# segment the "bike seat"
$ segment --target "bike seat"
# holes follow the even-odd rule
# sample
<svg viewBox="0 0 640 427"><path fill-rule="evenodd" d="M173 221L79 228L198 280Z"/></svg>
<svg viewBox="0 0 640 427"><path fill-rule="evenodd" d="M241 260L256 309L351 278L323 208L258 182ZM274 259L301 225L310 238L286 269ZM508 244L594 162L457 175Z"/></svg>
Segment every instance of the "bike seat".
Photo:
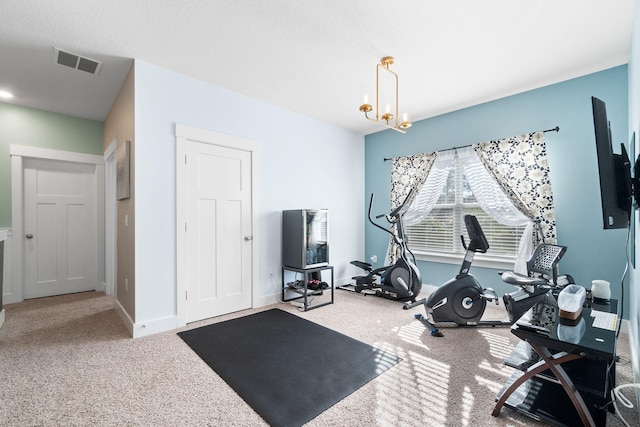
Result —
<svg viewBox="0 0 640 427"><path fill-rule="evenodd" d="M511 272L503 272L501 276L502 280L507 283L518 286L531 286L535 287L542 286L547 286L549 285L548 281L543 278L537 277L532 277L509 271Z"/></svg>

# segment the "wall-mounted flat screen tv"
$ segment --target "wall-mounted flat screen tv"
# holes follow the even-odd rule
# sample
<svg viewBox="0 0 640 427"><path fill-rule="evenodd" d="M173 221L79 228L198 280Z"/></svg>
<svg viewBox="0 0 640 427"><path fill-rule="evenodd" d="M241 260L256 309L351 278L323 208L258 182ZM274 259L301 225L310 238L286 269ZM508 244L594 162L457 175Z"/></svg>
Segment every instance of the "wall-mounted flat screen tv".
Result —
<svg viewBox="0 0 640 427"><path fill-rule="evenodd" d="M607 118L605 102L592 96L592 104L599 176L603 223L604 229L617 229L629 227L633 190L630 161L625 146L621 143L621 153L617 154L613 152L610 124Z"/></svg>

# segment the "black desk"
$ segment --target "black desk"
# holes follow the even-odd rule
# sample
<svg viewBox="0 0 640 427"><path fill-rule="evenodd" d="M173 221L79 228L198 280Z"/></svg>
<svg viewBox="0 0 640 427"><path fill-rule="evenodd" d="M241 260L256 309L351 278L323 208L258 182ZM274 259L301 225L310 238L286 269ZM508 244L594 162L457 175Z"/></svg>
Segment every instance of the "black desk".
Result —
<svg viewBox="0 0 640 427"><path fill-rule="evenodd" d="M584 308L580 317L572 323L558 317L559 311L555 299L549 294L544 299L534 306L511 328L512 332L522 340L504 363L525 372L515 371L498 396L492 415L498 416L503 404L539 420L562 426L604 426L606 422L606 404L615 381L616 334L620 323L619 318L614 331L593 327L592 310L618 314L617 301L612 299L608 304L594 304ZM547 329L549 333L533 331L517 325L521 322L539 326Z"/></svg>

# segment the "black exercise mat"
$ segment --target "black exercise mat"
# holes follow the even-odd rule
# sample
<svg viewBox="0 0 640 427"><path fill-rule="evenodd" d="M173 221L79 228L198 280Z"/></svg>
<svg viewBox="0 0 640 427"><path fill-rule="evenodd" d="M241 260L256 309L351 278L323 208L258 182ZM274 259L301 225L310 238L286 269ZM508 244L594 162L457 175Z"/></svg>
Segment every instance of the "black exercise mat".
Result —
<svg viewBox="0 0 640 427"><path fill-rule="evenodd" d="M399 362L400 358L312 322L278 309L272 309L247 316L182 332L178 335L214 370L260 415L272 426L299 426L309 421L371 380ZM215 394L212 390L211 402L215 405Z"/></svg>

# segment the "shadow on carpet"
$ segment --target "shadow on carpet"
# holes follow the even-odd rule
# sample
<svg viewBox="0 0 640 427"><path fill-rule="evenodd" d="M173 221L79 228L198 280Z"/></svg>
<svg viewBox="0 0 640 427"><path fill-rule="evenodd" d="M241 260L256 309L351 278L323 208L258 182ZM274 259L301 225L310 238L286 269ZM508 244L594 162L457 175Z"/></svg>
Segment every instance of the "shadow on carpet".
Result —
<svg viewBox="0 0 640 427"><path fill-rule="evenodd" d="M400 358L290 313L277 309L273 309L247 316L182 332L177 334L271 426L301 426L399 362ZM216 395L212 390L212 403Z"/></svg>

